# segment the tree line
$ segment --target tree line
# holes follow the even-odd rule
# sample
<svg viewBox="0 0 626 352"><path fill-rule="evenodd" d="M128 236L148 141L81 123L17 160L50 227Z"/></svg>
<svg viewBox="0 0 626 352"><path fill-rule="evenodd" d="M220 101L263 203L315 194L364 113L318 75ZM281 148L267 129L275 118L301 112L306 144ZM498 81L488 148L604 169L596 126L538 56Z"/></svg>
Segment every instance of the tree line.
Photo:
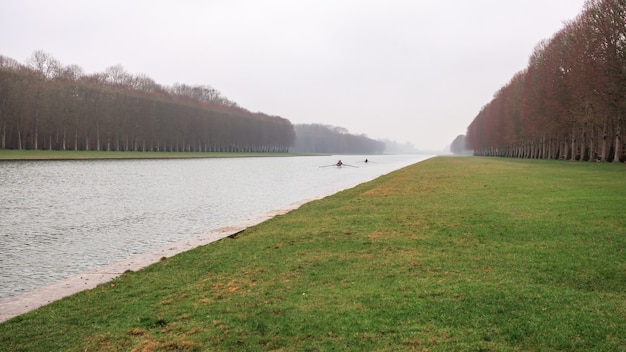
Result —
<svg viewBox="0 0 626 352"><path fill-rule="evenodd" d="M357 135L351 134L345 128L319 124L298 124L294 126L296 135L295 144L292 149L293 152L304 153L328 153L351 154L382 154L385 150L385 143L368 138L366 135Z"/></svg>
<svg viewBox="0 0 626 352"><path fill-rule="evenodd" d="M79 66L73 65L66 66L47 53L36 50L24 65L8 57L0 56L0 149L60 150L206 152L287 152L294 142L295 132L290 120L261 113L252 113L226 98L210 86L189 86L181 83L165 88L144 74L130 75L120 65L109 67L103 73L85 74Z"/></svg>
<svg viewBox="0 0 626 352"><path fill-rule="evenodd" d="M528 66L513 76L510 81L497 92L489 103L484 106L468 127L466 138L466 149L474 149L474 155L575 160L626 161L623 133L626 121L626 0L587 0L580 14L575 19L564 24L563 28L549 39L541 41L535 48L529 59Z"/></svg>
<svg viewBox="0 0 626 352"><path fill-rule="evenodd" d="M450 152L455 155L470 155L473 153L465 148L466 142L465 143L466 137L465 135L458 135L453 141L450 145Z"/></svg>

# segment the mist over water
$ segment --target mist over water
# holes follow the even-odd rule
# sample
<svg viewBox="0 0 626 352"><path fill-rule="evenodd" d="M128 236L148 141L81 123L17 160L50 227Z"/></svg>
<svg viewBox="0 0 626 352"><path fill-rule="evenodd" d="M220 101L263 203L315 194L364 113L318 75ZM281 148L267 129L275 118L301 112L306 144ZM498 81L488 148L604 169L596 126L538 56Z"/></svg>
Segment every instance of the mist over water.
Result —
<svg viewBox="0 0 626 352"><path fill-rule="evenodd" d="M427 158L423 155L389 155L369 157L370 163L364 163L365 156L337 156L230 158L159 160L11 161L0 162L0 298L8 297L102 266L231 224L253 218L274 210L351 187ZM339 159L353 167L319 167L333 164Z"/></svg>

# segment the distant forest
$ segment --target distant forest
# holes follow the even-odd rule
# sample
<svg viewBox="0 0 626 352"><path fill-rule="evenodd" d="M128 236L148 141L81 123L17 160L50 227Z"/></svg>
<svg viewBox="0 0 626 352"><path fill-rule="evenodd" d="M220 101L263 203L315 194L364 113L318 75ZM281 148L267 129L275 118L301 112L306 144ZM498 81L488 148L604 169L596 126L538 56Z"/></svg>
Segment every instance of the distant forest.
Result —
<svg viewBox="0 0 626 352"><path fill-rule="evenodd" d="M36 50L24 65L8 57L0 56L0 149L49 150L208 152L284 152L293 151L317 153L383 153L384 144L365 137L348 134L344 129L329 127L300 127L296 130L289 120L276 116L250 112L223 96L211 86L192 86L181 84L164 87L145 75L134 75L126 72L122 66L111 66L101 73L86 74L76 65L65 66L49 54ZM296 132L302 133L296 144Z"/></svg>
<svg viewBox="0 0 626 352"><path fill-rule="evenodd" d="M371 139L364 135L357 135L351 134L344 128L318 124L301 124L295 126L296 139L292 151L300 153L329 153L352 154L382 154L385 150L385 143Z"/></svg>
<svg viewBox="0 0 626 352"><path fill-rule="evenodd" d="M580 14L552 37L539 43L530 57L527 68L515 75L479 113L468 127L465 146L477 155L529 158L612 161L625 161L624 129L626 125L626 0L588 0Z"/></svg>
<svg viewBox="0 0 626 352"><path fill-rule="evenodd" d="M465 135L458 135L453 141L450 145L450 151L452 154L459 155L472 155L472 151L465 149Z"/></svg>

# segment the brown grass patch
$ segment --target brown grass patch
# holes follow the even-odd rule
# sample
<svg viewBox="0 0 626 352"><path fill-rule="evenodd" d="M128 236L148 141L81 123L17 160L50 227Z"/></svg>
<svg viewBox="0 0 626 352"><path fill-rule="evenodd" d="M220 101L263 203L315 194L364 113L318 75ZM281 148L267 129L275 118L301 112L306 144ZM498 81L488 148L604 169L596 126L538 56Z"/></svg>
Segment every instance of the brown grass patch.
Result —
<svg viewBox="0 0 626 352"><path fill-rule="evenodd" d="M374 188L363 193L364 196L378 196L387 197L391 195L397 194L397 188L395 187L381 186Z"/></svg>
<svg viewBox="0 0 626 352"><path fill-rule="evenodd" d="M145 334L145 330L137 328L133 328L129 333L130 335L135 336L143 336Z"/></svg>
<svg viewBox="0 0 626 352"><path fill-rule="evenodd" d="M377 230L367 235L368 239L372 240L376 240L380 239L383 235L383 233L382 232Z"/></svg>
<svg viewBox="0 0 626 352"><path fill-rule="evenodd" d="M237 283L237 280L234 279L232 280L226 284L222 283L217 283L213 285L213 288L218 289L218 291L225 291L229 293L233 293L237 291L241 288Z"/></svg>

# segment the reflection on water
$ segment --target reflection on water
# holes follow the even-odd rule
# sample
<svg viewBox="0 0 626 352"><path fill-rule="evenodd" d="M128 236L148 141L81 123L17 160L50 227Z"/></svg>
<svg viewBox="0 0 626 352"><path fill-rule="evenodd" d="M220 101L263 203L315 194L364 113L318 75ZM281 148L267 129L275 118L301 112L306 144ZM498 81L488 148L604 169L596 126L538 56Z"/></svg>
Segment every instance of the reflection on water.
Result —
<svg viewBox="0 0 626 352"><path fill-rule="evenodd" d="M360 163L365 158L359 156L240 158L162 160L7 161L0 163L0 298L11 296L91 269L118 261L156 248L308 199L335 192L427 158L417 155L370 157L371 163ZM334 163L338 158L359 168L318 167Z"/></svg>

